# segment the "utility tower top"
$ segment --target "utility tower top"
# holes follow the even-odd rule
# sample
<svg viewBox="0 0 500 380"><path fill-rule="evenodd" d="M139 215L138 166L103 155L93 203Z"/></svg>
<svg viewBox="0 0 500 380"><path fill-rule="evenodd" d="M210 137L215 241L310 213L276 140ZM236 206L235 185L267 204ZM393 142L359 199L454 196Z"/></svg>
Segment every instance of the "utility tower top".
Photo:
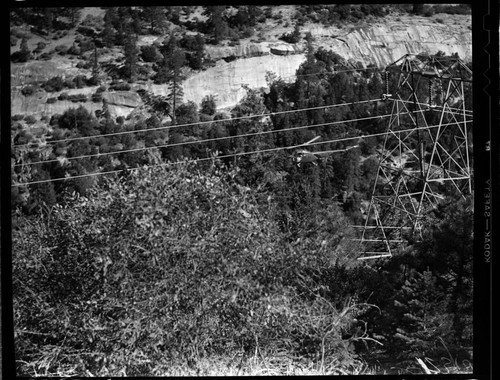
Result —
<svg viewBox="0 0 500 380"><path fill-rule="evenodd" d="M472 71L459 57L454 55L450 56L435 54L437 55L425 55L407 54L386 67L386 71L411 73L428 77L443 79L452 79L469 82L472 82Z"/></svg>

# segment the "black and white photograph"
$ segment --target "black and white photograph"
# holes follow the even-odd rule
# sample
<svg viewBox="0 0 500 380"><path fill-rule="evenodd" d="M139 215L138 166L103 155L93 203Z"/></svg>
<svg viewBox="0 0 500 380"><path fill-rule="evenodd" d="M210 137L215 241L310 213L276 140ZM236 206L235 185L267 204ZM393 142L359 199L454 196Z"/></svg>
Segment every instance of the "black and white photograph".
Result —
<svg viewBox="0 0 500 380"><path fill-rule="evenodd" d="M479 378L477 344L477 277L491 260L491 233L475 233L478 222L490 230L491 185L485 190L477 152L490 153L491 142L482 147L475 83L482 75L473 60L473 4L424 3L317 3L262 5L188 5L38 6L34 1L14 2L9 9L9 68L7 109L10 131L2 135L2 144L10 143L10 162L1 162L11 184L1 189L10 202L9 305L11 317L16 377L123 377L365 375L448 375ZM9 212L9 205L2 204L2 215ZM478 196L483 202L478 217Z"/></svg>

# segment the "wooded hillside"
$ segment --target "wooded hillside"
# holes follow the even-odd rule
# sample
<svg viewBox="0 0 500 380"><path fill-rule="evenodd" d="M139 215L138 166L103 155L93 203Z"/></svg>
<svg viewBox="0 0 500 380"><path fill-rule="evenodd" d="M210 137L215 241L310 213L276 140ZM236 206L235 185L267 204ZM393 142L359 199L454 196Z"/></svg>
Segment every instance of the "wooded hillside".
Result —
<svg viewBox="0 0 500 380"><path fill-rule="evenodd" d="M19 8L12 11L11 38L13 72L22 73L24 63L71 57L84 74L60 75L33 72L13 78L12 89L27 99L50 95L46 103L71 102L60 114L12 114L13 286L17 375L106 376L356 374L421 373L420 358L435 373L472 372L472 289L473 200L448 184L438 185L442 202L428 217L421 241L409 241L392 259L362 261L353 225L364 224L392 106L382 95L397 89L398 75L385 75L383 68L358 66L331 50L315 46L312 34L300 35L301 22L334 23L365 21L392 13L467 12L467 7L357 6L300 6L292 16L296 27L283 34L283 42L305 41L305 58L292 82L268 72L266 88L244 87L245 95L236 106L221 111L214 96L206 96L200 104L182 101L182 83L190 72L203 70L215 64L206 53L206 46L252 37L257 24L280 17L273 7L157 7L73 8ZM312 162L298 165L297 147L318 136L320 143L306 147L314 152L336 151ZM142 80L169 86L167 95L156 95L139 85ZM116 98L135 109L126 117L111 113ZM161 43L137 44L139 35L165 36ZM429 110L424 119L429 126L439 123L439 113ZM34 35L71 41L53 47ZM472 105L472 88L465 86L466 103ZM417 88L420 98L426 98L428 88Z"/></svg>

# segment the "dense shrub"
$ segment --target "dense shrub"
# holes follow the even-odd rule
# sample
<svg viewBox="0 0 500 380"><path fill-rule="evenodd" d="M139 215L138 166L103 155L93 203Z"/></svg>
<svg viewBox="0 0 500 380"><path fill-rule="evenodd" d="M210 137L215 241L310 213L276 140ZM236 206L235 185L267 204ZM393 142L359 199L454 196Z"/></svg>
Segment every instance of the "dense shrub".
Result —
<svg viewBox="0 0 500 380"><path fill-rule="evenodd" d="M73 89L77 87L77 86L74 80L70 79L71 78L66 78L64 81L64 87L69 89Z"/></svg>
<svg viewBox="0 0 500 380"><path fill-rule="evenodd" d="M86 86L87 86L88 79L87 78L85 75L78 75L73 78L73 81L76 86L76 88L82 88Z"/></svg>
<svg viewBox="0 0 500 380"><path fill-rule="evenodd" d="M202 99L200 113L202 113L208 115L214 115L216 112L216 106L215 97L212 95L207 95Z"/></svg>
<svg viewBox="0 0 500 380"><path fill-rule="evenodd" d="M73 102L86 102L88 99L86 94L72 94L67 97L67 100L69 100Z"/></svg>
<svg viewBox="0 0 500 380"><path fill-rule="evenodd" d="M80 54L90 51L94 49L94 42L90 39L84 39L80 41L79 46Z"/></svg>
<svg viewBox="0 0 500 380"><path fill-rule="evenodd" d="M64 129L77 130L83 135L88 135L92 133L93 129L97 126L96 121L92 116L88 110L82 106L77 107L79 108L70 108L61 115L56 115L55 121L60 129Z"/></svg>
<svg viewBox="0 0 500 380"><path fill-rule="evenodd" d="M63 44L60 44L55 47L55 52L56 52L61 55L66 55L67 51L68 53L69 48L68 46Z"/></svg>
<svg viewBox="0 0 500 380"><path fill-rule="evenodd" d="M97 92L93 94L92 95L92 101L95 102L101 102L103 98L102 93L103 92Z"/></svg>
<svg viewBox="0 0 500 380"><path fill-rule="evenodd" d="M293 31L290 33L285 33L280 37L279 38L284 41L290 43L294 44L298 42L300 39L300 29L298 24L296 24Z"/></svg>
<svg viewBox="0 0 500 380"><path fill-rule="evenodd" d="M68 99L68 95L69 96L67 92L63 92L58 96L58 100L59 100L63 101Z"/></svg>
<svg viewBox="0 0 500 380"><path fill-rule="evenodd" d="M109 89L109 90L120 91L128 91L131 89L131 85L125 82L118 82L110 84Z"/></svg>
<svg viewBox="0 0 500 380"><path fill-rule="evenodd" d="M43 60L48 60L52 59L53 53L47 52L42 53L39 57L39 58Z"/></svg>
<svg viewBox="0 0 500 380"><path fill-rule="evenodd" d="M30 51L28 47L27 41L29 41L25 38L23 38L20 45L20 49L17 51L11 54L11 61L15 63L23 63L33 58L33 56Z"/></svg>
<svg viewBox="0 0 500 380"><path fill-rule="evenodd" d="M74 44L67 50L67 54L74 55L79 55L83 52L82 51L80 47Z"/></svg>
<svg viewBox="0 0 500 380"><path fill-rule="evenodd" d="M433 6L435 14L436 13L461 14L471 14L471 8L470 4L460 4L454 5L438 4L434 4Z"/></svg>
<svg viewBox="0 0 500 380"><path fill-rule="evenodd" d="M21 93L25 96L30 96L34 94L37 90L37 87L33 85L26 85L28 86L24 86L21 90Z"/></svg>
<svg viewBox="0 0 500 380"><path fill-rule="evenodd" d="M164 58L155 45L146 45L141 47L141 55L142 59L146 62L151 62L155 63L158 62Z"/></svg>
<svg viewBox="0 0 500 380"><path fill-rule="evenodd" d="M52 344L59 345L59 359L47 369L52 374L65 363L99 374L102 366L95 366L95 359L106 358L106 370L114 374L126 364L127 375L147 374L159 363L178 364L217 354L252 353L257 349L265 356L287 351L290 356L301 355L333 371L343 371L358 362L348 340L341 339L341 331L349 331L360 309L352 303L338 310L315 290L310 276L332 260L327 252L306 255L303 246L285 249L279 228L272 218L273 208L257 206L255 193L229 184L231 175L218 170L198 172L183 168L146 170L119 181L110 178L88 193L88 198L73 201L52 211L49 226L32 219L31 224L15 218L14 239L18 248L14 260L14 303L18 327L52 337L44 340L37 339L37 335L23 335L18 345L19 359L29 361L34 352L47 352ZM77 362L72 353L75 347L93 353L97 357L84 357ZM140 365L137 348L151 360L150 364ZM27 265L35 256L40 265ZM21 367L23 373L30 373L29 367Z"/></svg>
<svg viewBox="0 0 500 380"><path fill-rule="evenodd" d="M80 25L77 29L77 32L84 36L91 37L95 36L96 32L96 30L91 26L84 25Z"/></svg>
<svg viewBox="0 0 500 380"><path fill-rule="evenodd" d="M24 117L24 121L29 125L31 125L35 123L36 122L36 118L32 115L27 115Z"/></svg>
<svg viewBox="0 0 500 380"><path fill-rule="evenodd" d="M42 86L47 92L56 92L60 91L65 87L65 83L62 77L61 76L57 76L51 78L45 82Z"/></svg>
<svg viewBox="0 0 500 380"><path fill-rule="evenodd" d="M35 50L33 51L38 54L42 51L47 47L47 44L45 42L41 41L39 42L38 42Z"/></svg>

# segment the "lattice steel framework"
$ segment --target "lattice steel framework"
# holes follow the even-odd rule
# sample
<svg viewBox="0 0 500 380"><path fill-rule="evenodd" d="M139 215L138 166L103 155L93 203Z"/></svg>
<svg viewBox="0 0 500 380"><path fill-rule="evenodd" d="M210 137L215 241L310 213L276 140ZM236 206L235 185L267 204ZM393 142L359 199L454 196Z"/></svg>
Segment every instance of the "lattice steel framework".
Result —
<svg viewBox="0 0 500 380"><path fill-rule="evenodd" d="M412 54L407 54L386 68L386 81L390 74L400 76L395 94L384 94L384 98L392 103L392 111L382 151L379 152L379 166L364 224L361 228L361 259L389 257L403 248L407 241L422 239L421 233L426 217L439 203L445 194L457 192L464 196L472 191L470 150L472 113L468 108L465 89L472 84L472 72L458 57L442 56L419 57Z"/></svg>

